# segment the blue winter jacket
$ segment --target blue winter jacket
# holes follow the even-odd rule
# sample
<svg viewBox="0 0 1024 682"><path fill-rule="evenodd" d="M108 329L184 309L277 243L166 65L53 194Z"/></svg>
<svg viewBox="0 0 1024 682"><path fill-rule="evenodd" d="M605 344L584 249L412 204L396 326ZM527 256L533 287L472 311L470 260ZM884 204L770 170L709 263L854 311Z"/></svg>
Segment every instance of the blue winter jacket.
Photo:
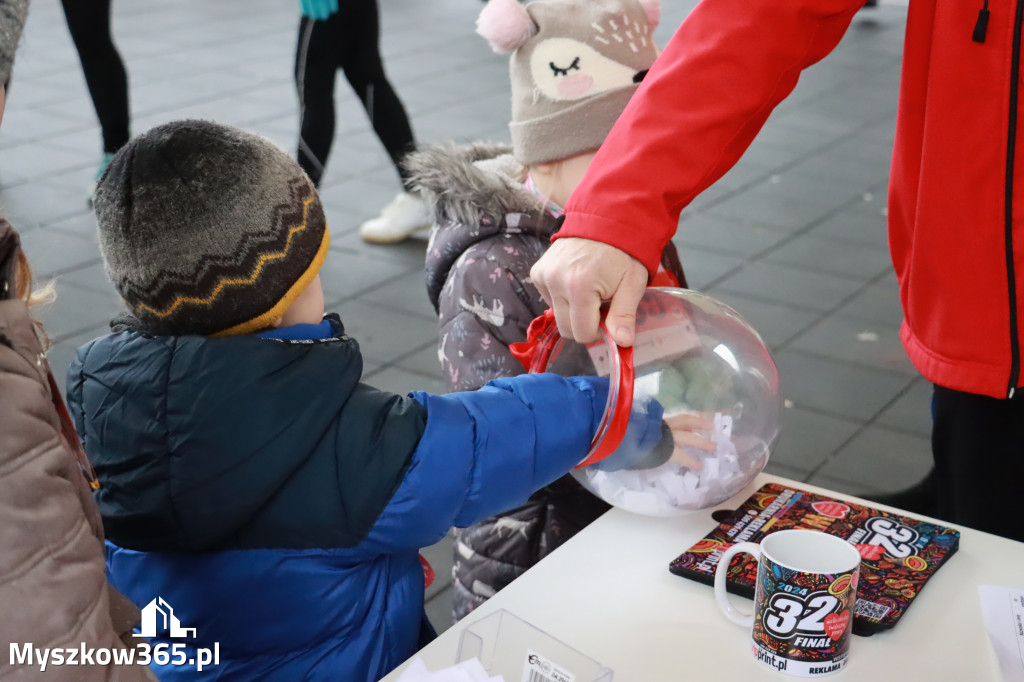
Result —
<svg viewBox="0 0 1024 682"><path fill-rule="evenodd" d="M142 608L159 595L185 628L195 628L195 635L173 641L163 629L151 643L185 643L187 659L196 658L196 649L219 647L220 663L198 675L191 666L153 666L160 679L375 681L413 654L432 634L424 614L424 580L417 549L438 542L452 526L465 526L525 501L531 492L563 475L584 456L602 413L607 391L601 381L534 375L496 381L478 391L440 396L418 392L402 398L359 383L363 363L357 346L335 318L325 339L161 337L126 331L101 337L80 348L67 380L69 405L103 487L96 493L108 540L108 572L112 583Z"/></svg>

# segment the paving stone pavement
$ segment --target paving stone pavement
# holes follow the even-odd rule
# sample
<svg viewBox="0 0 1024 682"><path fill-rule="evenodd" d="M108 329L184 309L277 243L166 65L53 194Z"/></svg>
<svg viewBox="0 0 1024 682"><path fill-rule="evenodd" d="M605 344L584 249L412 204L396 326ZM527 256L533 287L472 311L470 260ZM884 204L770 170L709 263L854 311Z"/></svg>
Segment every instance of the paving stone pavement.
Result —
<svg viewBox="0 0 1024 682"><path fill-rule="evenodd" d="M918 480L930 463L930 388L909 363L897 339L901 313L885 235L885 200L906 8L885 4L859 14L837 51L805 73L793 94L779 107L740 163L685 210L675 239L692 285L730 303L760 331L776 357L787 404L782 435L767 470L851 493L889 492ZM42 317L55 344L49 357L61 378L78 345L102 333L121 306L103 272L86 195L101 151L98 126L57 0L35 0L16 65L0 137L0 209L22 233L25 248L38 276L57 278L58 299ZM114 0L114 35L130 73L133 132L182 117L210 118L252 129L293 151L297 134L297 101L291 78L298 19L295 0ZM354 95L339 78L336 143L320 190L334 240L322 275L329 308L339 312L366 353L365 380L389 391L444 390L435 351L436 324L422 284L423 239L388 247L364 245L355 231L399 190L399 182ZM383 0L382 42L387 71L408 109L418 139L425 143L482 139L506 141L509 104L506 62L472 32L479 0ZM442 630L450 625L451 541L447 539L425 551L439 575L427 598L429 615ZM663 0L663 19L656 35L663 44L695 4L694 0Z"/></svg>

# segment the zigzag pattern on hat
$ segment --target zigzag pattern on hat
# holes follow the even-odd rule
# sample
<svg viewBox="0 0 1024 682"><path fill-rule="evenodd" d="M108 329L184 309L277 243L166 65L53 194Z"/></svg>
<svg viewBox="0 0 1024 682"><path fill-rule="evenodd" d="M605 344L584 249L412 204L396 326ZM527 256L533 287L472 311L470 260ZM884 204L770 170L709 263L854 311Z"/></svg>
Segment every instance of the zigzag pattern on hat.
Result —
<svg viewBox="0 0 1024 682"><path fill-rule="evenodd" d="M141 312L161 319L170 316L183 305L212 305L228 286L254 285L268 262L286 257L295 244L295 237L306 230L322 233L324 226L324 218L322 210L317 203L312 214L310 210L316 201L315 191L304 175L288 181L290 200L274 207L271 228L248 233L241 239L234 253L229 255L207 254L201 257L192 273L161 271L149 286L142 288L129 281L122 282L122 295ZM315 254L321 240L311 235L300 242L308 247L310 259Z"/></svg>

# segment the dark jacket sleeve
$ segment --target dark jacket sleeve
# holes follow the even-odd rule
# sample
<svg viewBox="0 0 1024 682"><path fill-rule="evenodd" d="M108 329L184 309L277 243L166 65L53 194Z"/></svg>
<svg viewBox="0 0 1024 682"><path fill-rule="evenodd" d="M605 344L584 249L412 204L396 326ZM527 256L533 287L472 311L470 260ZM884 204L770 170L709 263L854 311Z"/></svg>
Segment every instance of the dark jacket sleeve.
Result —
<svg viewBox="0 0 1024 682"><path fill-rule="evenodd" d="M488 516L524 503L531 493L567 473L585 456L604 410L607 393L607 380L539 374L496 380L479 390L440 396L422 393L411 394L427 408L427 426L402 482L363 545L368 552L383 552L426 546L439 540L451 526L465 527Z"/></svg>

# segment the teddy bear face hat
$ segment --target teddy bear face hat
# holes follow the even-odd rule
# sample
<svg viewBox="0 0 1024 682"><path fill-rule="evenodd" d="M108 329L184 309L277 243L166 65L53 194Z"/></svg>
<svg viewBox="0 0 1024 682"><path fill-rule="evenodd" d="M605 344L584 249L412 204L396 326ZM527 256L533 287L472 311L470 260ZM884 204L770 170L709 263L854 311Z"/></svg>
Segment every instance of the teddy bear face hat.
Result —
<svg viewBox="0 0 1024 682"><path fill-rule="evenodd" d="M659 0L537 0L521 6L517 0L490 0L477 19L477 30L497 53L509 53L512 102L511 138L515 157L527 165L563 159L598 149L659 53L652 36L660 14Z"/></svg>

